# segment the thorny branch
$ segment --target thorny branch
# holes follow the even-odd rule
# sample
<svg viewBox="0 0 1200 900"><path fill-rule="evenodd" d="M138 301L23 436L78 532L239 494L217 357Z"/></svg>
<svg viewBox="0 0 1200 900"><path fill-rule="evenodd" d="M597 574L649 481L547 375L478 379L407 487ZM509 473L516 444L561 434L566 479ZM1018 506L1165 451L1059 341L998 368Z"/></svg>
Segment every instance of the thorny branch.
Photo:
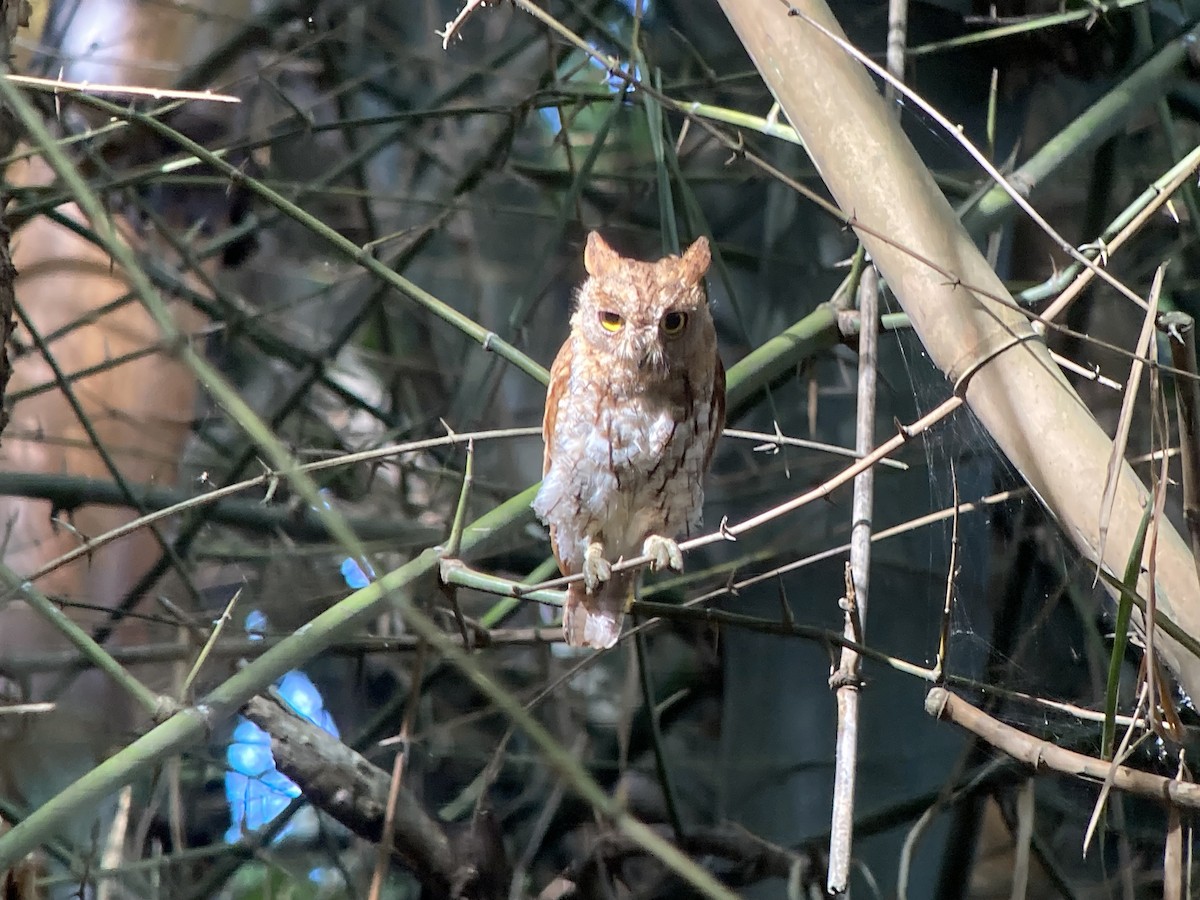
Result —
<svg viewBox="0 0 1200 900"><path fill-rule="evenodd" d="M388 773L374 765L333 736L272 701L256 696L243 709L244 714L271 736L271 749L279 770L300 786L306 799L363 838L377 843L382 837L391 779ZM415 873L432 897L485 899L498 898L508 889L508 866L497 827L490 815L479 817L457 842L405 786L396 787L391 841L395 858Z"/></svg>
<svg viewBox="0 0 1200 900"><path fill-rule="evenodd" d="M1155 775L1124 766L1113 766L1111 762L1084 755L1030 735L997 720L958 696L938 686L927 693L925 708L930 715L957 724L1036 771L1047 769L1101 784L1110 776L1113 787L1151 799L1188 809L1200 809L1200 785Z"/></svg>

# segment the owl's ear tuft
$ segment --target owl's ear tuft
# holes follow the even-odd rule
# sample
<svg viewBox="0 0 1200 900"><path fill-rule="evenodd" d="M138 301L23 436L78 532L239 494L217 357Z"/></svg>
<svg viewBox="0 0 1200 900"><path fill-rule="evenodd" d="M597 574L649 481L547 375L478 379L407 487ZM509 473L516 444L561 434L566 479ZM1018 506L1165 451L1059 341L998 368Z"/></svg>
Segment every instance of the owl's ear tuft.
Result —
<svg viewBox="0 0 1200 900"><path fill-rule="evenodd" d="M688 283L695 283L700 281L709 269L711 262L711 255L709 243L706 237L701 236L690 245L683 255L681 261L684 280Z"/></svg>
<svg viewBox="0 0 1200 900"><path fill-rule="evenodd" d="M608 245L599 232L593 231L588 234L584 255L585 269L590 276L602 276L610 272L620 261L620 255Z"/></svg>

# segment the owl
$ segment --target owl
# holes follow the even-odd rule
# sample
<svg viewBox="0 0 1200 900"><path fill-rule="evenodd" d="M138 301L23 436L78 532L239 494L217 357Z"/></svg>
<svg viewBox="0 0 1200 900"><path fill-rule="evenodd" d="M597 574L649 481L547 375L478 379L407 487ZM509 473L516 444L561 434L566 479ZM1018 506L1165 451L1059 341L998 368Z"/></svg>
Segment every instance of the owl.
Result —
<svg viewBox="0 0 1200 900"><path fill-rule="evenodd" d="M568 645L598 648L613 647L634 594L637 571L612 572L612 562L640 555L651 556L652 568L682 570L682 556L675 539L700 525L705 475L725 419L725 377L703 280L711 262L708 241L700 237L682 254L650 263L622 257L594 231L588 237L583 260L588 277L581 286L568 337L552 365L543 425L544 478L532 508L549 529L553 551L562 574L584 576L569 585L562 620Z"/></svg>

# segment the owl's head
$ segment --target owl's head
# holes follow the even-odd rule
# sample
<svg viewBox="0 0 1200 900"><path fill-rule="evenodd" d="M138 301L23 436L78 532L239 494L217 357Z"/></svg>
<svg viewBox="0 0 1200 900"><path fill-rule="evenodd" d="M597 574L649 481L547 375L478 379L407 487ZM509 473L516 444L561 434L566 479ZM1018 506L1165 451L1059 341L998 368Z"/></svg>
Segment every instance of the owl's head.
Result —
<svg viewBox="0 0 1200 900"><path fill-rule="evenodd" d="M572 333L583 336L592 347L610 353L622 362L633 365L642 378L661 377L715 349L715 332L703 279L712 261L707 238L700 237L680 256L669 256L650 263L624 257L611 248L596 231L589 234L583 260L589 277L580 288L577 308L572 318Z"/></svg>

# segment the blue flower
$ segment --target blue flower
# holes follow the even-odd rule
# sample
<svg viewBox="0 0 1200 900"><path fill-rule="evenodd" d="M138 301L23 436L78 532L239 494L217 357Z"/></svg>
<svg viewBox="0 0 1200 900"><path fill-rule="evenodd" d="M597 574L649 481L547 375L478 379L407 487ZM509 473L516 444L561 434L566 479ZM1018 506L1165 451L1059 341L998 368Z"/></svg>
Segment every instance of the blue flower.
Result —
<svg viewBox="0 0 1200 900"><path fill-rule="evenodd" d="M340 571L342 576L347 586L356 590L364 588L370 583L368 576L364 573L358 561L351 557L346 557L341 564Z"/></svg>
<svg viewBox="0 0 1200 900"><path fill-rule="evenodd" d="M279 815L301 792L298 786L278 770L271 752L269 735L248 719L241 718L234 731L226 756L229 770L225 777L225 790L231 813L231 825L226 834L226 841L232 843L240 839L244 832L258 830ZM303 672L293 669L276 682L280 695L296 713L337 738L339 732L315 685ZM294 817L275 837L276 843L302 828L298 817Z"/></svg>

